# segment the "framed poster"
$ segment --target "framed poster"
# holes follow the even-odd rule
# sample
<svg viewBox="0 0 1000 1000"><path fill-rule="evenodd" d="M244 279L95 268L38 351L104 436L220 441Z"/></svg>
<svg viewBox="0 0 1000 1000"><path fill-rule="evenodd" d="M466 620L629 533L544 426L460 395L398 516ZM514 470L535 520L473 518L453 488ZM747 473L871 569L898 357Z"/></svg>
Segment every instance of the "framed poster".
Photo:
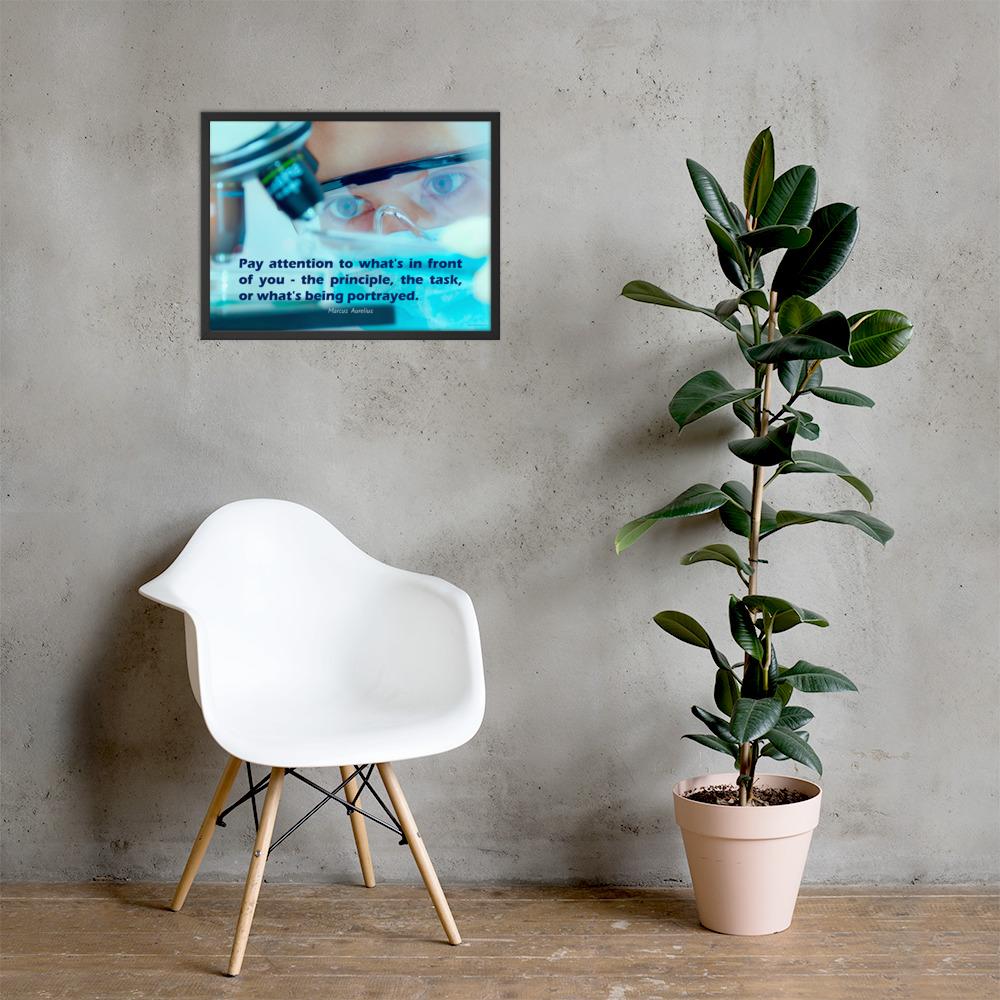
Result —
<svg viewBox="0 0 1000 1000"><path fill-rule="evenodd" d="M369 113L204 112L202 116L202 339L499 339L499 112Z"/></svg>

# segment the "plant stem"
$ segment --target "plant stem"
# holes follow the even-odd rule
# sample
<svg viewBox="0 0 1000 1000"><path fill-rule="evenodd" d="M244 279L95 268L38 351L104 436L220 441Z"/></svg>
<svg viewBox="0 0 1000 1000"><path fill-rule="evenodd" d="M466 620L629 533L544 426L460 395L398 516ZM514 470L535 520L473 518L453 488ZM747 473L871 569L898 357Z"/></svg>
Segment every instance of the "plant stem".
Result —
<svg viewBox="0 0 1000 1000"><path fill-rule="evenodd" d="M751 568L750 578L748 582L748 596L757 593L756 587L757 583L760 525L764 487L764 468L755 464L753 475L751 514L751 527L749 541L749 560ZM773 366L769 364L764 366L762 397L758 397L761 403L757 413L757 426L754 431L758 437L764 435L768 428L768 407L770 396ZM767 323L767 339L770 343L774 337L776 318L777 295L773 291L770 296L770 306Z"/></svg>
<svg viewBox="0 0 1000 1000"><path fill-rule="evenodd" d="M765 615L765 630L764 657L762 663L762 691L767 694L769 683L769 670L772 652L772 630L773 620Z"/></svg>
<svg viewBox="0 0 1000 1000"><path fill-rule="evenodd" d="M803 386L808 383L809 380L822 363L822 359L817 359L808 366L805 376L802 381Z"/></svg>
<svg viewBox="0 0 1000 1000"><path fill-rule="evenodd" d="M754 346L758 346L760 342L761 327L757 312L756 306L751 306L750 311L754 333ZM756 367L755 369L755 375L757 374Z"/></svg>
<svg viewBox="0 0 1000 1000"><path fill-rule="evenodd" d="M757 593L760 528L765 481L763 467L755 464L753 474L750 535L749 540L749 560L751 571L747 585L748 596ZM751 742L740 745L740 779L739 783L740 805L747 806L750 802L756 755ZM762 396L757 397L755 434L760 437L767 432L772 372L772 365L764 365ZM777 296L772 290L769 300L769 310L767 322L767 339L770 343L775 336ZM749 655L744 659L744 674L749 666ZM767 656L769 660L770 651L768 642Z"/></svg>
<svg viewBox="0 0 1000 1000"><path fill-rule="evenodd" d="M754 760L754 747L752 741L741 744L739 753L740 775L738 782L739 800L740 806L748 806L750 802L752 789Z"/></svg>

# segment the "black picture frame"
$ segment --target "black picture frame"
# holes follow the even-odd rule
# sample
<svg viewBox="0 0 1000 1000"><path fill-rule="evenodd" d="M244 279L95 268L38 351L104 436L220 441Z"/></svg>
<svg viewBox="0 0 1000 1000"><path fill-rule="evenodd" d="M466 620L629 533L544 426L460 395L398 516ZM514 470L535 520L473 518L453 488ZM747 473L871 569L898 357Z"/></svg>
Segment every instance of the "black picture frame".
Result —
<svg viewBox="0 0 1000 1000"><path fill-rule="evenodd" d="M389 112L316 112L300 111L206 111L201 113L200 194L201 340L353 340L364 341L387 340L500 340L500 113L479 111ZM486 330L393 330L284 329L278 330L270 326L259 329L212 328L210 304L209 159L211 121L237 121L269 120L294 121L468 121L489 123L491 142L490 180L491 188L490 329Z"/></svg>

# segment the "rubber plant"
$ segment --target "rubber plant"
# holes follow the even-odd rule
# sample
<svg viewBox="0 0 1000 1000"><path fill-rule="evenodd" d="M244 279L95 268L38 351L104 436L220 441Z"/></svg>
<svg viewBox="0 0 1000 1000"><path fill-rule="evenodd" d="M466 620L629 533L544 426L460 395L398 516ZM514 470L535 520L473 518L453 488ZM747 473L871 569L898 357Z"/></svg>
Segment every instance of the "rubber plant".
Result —
<svg viewBox="0 0 1000 1000"><path fill-rule="evenodd" d="M808 738L812 711L791 703L793 695L858 690L843 673L799 658L792 666L780 666L777 636L801 625L827 627L828 619L787 599L760 593L762 541L787 528L818 522L854 527L883 545L894 535L891 528L866 510L844 509L819 512L774 508L764 497L790 475L809 474L839 477L871 507L873 491L835 456L803 446L820 437L819 410L824 406L873 407L873 400L855 389L826 383L827 374L839 382L843 368L873 368L890 362L905 349L913 332L907 317L894 309L870 308L848 314L813 301L846 264L859 232L857 207L838 202L817 207L817 171L810 165L796 165L775 178L773 135L765 128L753 141L744 166L742 210L731 202L714 176L694 160L686 161L723 274L737 292L711 308L694 305L646 281L630 281L621 292L628 299L705 316L725 330L748 368L746 386L733 386L719 371L703 371L681 385L669 403L669 413L680 429L726 406L750 434L728 443L731 454L749 466L750 487L735 479L718 486L702 482L689 487L664 506L625 525L616 535L616 552L623 552L658 522L715 513L724 528L748 541L745 558L730 544L710 544L684 555L681 564L719 562L736 573L742 593L729 596L728 615L732 637L744 655L732 664L696 619L678 610L661 611L653 620L674 638L706 650L715 663L714 702L719 714L696 705L691 710L707 731L685 737L731 758L738 772L739 805L750 805L756 766L761 757L796 760L822 774L821 760ZM767 289L763 268L766 257L783 251ZM777 575L778 566L768 565L768 574Z"/></svg>

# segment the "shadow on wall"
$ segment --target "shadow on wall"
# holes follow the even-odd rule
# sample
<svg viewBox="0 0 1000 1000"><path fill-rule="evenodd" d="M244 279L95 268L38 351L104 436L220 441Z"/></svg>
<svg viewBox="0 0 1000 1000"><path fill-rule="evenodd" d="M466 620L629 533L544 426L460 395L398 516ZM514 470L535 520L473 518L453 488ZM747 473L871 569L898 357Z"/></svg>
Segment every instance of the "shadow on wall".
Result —
<svg viewBox="0 0 1000 1000"><path fill-rule="evenodd" d="M723 447L732 436L732 427L713 421L680 432L668 411L668 401L687 376L677 374L668 350L671 328L668 322L652 363L645 351L632 365L619 365L611 377L602 369L583 393L618 393L622 416L593 439L591 449L573 475L573 482L595 484L590 504L606 518L596 518L594 546L608 553L596 568L613 616L602 624L619 655L597 666L606 671L607 695L599 720L608 742L601 747L583 728L576 732L572 769L589 775L576 803L567 802L567 818L554 845L569 881L587 884L618 884L635 880L636 872L655 871L658 885L684 882L687 868L674 825L671 785L692 767L690 748L675 729L663 726L664 709L690 704L697 671L668 674L661 669L671 641L652 624L653 613L684 600L678 592L680 554L706 541L704 519L672 521L669 531L650 532L636 551L614 555L614 534L624 523L664 504L693 482L711 477L711 471L678 472L676 465L687 456L704 455L706 446ZM702 369L717 367L725 356L717 338L704 343L699 364ZM589 553L580 552L582 565L571 577L578 582L596 570ZM649 589L651 568L656 566L653 589Z"/></svg>
<svg viewBox="0 0 1000 1000"><path fill-rule="evenodd" d="M202 792L216 781L223 754L207 734L191 692L186 665L184 630L180 615L140 597L137 588L163 570L180 551L196 524L158 558L138 568L105 626L106 643L93 658L84 683L78 688L75 709L75 745L80 748L79 779L86 787L79 799L88 811L86 838L96 852L89 867L95 878L126 878L152 870L173 873L190 844L164 839L170 831L182 831L182 838L202 818L191 816L192 801L202 802ZM132 850L145 857L140 869L133 868ZM122 831L145 841L134 845ZM197 787L199 794L192 799L191 789Z"/></svg>
<svg viewBox="0 0 1000 1000"><path fill-rule="evenodd" d="M617 885L635 882L635 872L652 869L660 873L656 884L673 884L681 880L670 876L682 861L674 846L672 805L669 797L670 781L659 764L671 751L665 744L662 727L649 727L638 743L632 742L629 748L631 759L628 764L611 750L584 757L579 763L589 770L594 787L591 795L582 798L558 842L559 867L571 884L592 885Z"/></svg>

